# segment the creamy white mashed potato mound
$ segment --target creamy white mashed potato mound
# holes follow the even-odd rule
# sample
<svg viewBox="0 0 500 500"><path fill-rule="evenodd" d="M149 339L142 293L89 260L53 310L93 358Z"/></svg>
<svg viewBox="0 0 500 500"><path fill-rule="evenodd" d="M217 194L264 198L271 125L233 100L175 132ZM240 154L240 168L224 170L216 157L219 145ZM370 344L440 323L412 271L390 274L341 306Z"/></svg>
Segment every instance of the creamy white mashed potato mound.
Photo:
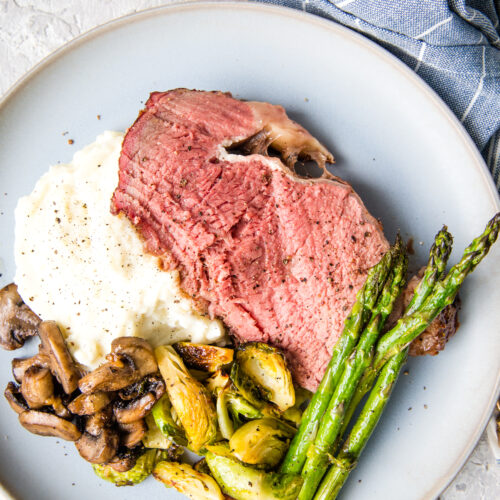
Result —
<svg viewBox="0 0 500 500"><path fill-rule="evenodd" d="M75 154L71 163L52 167L38 182L30 195L20 199L16 211L15 257L17 270L15 280L21 295L26 302L42 319L55 320L63 328L71 351L78 361L93 368L100 363L109 351L112 339L122 336L138 336L149 340L154 346L184 340L202 343L212 343L224 337L223 323L208 318L197 312L192 301L181 293L178 273L163 271L158 268L158 259L143 252L143 245L133 226L124 216L113 216L110 212L110 200L118 180L118 160L124 134L106 131L95 142Z"/></svg>

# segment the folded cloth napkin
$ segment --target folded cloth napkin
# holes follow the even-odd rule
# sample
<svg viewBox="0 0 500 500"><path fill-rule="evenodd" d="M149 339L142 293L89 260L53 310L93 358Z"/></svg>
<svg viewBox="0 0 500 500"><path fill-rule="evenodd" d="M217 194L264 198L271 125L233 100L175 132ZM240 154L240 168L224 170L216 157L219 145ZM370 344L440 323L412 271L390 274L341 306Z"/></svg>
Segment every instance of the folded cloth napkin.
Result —
<svg viewBox="0 0 500 500"><path fill-rule="evenodd" d="M260 0L266 3L297 8L338 22L363 34L387 49L413 70L435 90L463 124L481 152L492 174L495 183L500 192L500 35L499 26L500 4L498 0Z"/></svg>

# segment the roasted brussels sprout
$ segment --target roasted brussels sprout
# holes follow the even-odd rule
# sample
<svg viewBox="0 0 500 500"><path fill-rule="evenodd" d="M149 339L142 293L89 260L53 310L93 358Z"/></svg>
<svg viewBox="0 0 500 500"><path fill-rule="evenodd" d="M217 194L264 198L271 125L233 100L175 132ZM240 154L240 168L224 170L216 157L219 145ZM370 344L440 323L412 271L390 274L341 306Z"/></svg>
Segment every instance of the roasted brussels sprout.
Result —
<svg viewBox="0 0 500 500"><path fill-rule="evenodd" d="M233 434L234 430L234 425L229 414L227 400L227 396L229 391L227 387L219 392L216 405L217 417L220 431L223 438L229 440Z"/></svg>
<svg viewBox="0 0 500 500"><path fill-rule="evenodd" d="M311 391L301 387L295 387L295 402L294 406L288 409L283 413L283 417L287 420L294 423L298 427L302 419L302 416L308 405L313 395Z"/></svg>
<svg viewBox="0 0 500 500"><path fill-rule="evenodd" d="M233 433L229 441L229 445L231 453L242 462L253 465L263 465L271 468L275 466L280 462L288 448L290 439L295 433L295 429L288 425L276 419L270 418L264 418L250 421L246 423Z"/></svg>
<svg viewBox="0 0 500 500"><path fill-rule="evenodd" d="M231 452L228 441L220 441L206 446L206 450L218 456L226 457L231 459L235 459L234 455Z"/></svg>
<svg viewBox="0 0 500 500"><path fill-rule="evenodd" d="M191 376L180 358L171 346L161 346L155 349L155 353L161 373L165 381L169 398L186 434L191 449L196 452L214 440L217 434L217 415L215 407L207 390L202 384Z"/></svg>
<svg viewBox="0 0 500 500"><path fill-rule="evenodd" d="M174 348L183 360L187 367L212 372L218 371L232 363L234 353L233 349L225 348L211 345L207 345L184 342L181 342L174 344Z"/></svg>
<svg viewBox="0 0 500 500"><path fill-rule="evenodd" d="M204 499L209 500L224 500L224 497L217 483L210 475L197 471L187 464L182 464L174 462L161 461L154 466L153 476L158 480L164 483L166 486L174 488L188 497L194 500Z"/></svg>
<svg viewBox="0 0 500 500"><path fill-rule="evenodd" d="M196 369L189 369L189 372L192 377L201 382L203 382L209 378L210 378L210 374L209 372Z"/></svg>
<svg viewBox="0 0 500 500"><path fill-rule="evenodd" d="M175 441L178 445L187 446L187 441L186 436L183 430L176 421L173 416L173 409L167 393L160 398L160 400L153 406L151 414L154 421L157 427L165 438Z"/></svg>
<svg viewBox="0 0 500 500"><path fill-rule="evenodd" d="M117 486L129 486L140 483L150 475L157 460L164 458L156 449L148 449L136 460L135 466L126 472L118 472L110 465L101 465L93 464L94 472L101 478L107 481L113 482Z"/></svg>
<svg viewBox="0 0 500 500"><path fill-rule="evenodd" d="M262 412L254 406L242 396L235 391L232 390L228 392L226 400L231 414L234 420L240 425L242 422L242 417L249 420L256 419L263 417Z"/></svg>
<svg viewBox="0 0 500 500"><path fill-rule="evenodd" d="M291 407L295 404L295 393L291 374L287 367L283 354L276 349L266 344L257 342L243 344L236 350L236 361L233 365L231 373L231 379L242 394L253 404L263 406L262 399L270 401L276 405L280 411L284 411Z"/></svg>
<svg viewBox="0 0 500 500"><path fill-rule="evenodd" d="M142 443L146 448L157 449L169 449L174 442L172 438L163 434L159 427L157 426L153 416L151 412L145 419L147 430L145 434L142 439Z"/></svg>
<svg viewBox="0 0 500 500"><path fill-rule="evenodd" d="M216 455L210 450L205 457L212 474L221 488L223 492L236 500L295 500L299 493L302 483L302 478L296 475L284 474L269 472L245 465L235 459L224 456Z"/></svg>
<svg viewBox="0 0 500 500"><path fill-rule="evenodd" d="M209 468L206 462L206 459L203 457L195 463L193 464L193 468L198 472L205 473L203 474L211 475L210 469Z"/></svg>
<svg viewBox="0 0 500 500"><path fill-rule="evenodd" d="M209 392L214 396L218 395L219 391L230 385L231 381L229 375L226 373L221 371L217 371L204 382Z"/></svg>
<svg viewBox="0 0 500 500"><path fill-rule="evenodd" d="M262 417L262 413L243 397L238 393L232 384L228 383L222 388L218 388L214 391L217 393L217 400L216 407L219 427L222 437L229 440L234 431L234 426L239 427L248 419L254 419Z"/></svg>

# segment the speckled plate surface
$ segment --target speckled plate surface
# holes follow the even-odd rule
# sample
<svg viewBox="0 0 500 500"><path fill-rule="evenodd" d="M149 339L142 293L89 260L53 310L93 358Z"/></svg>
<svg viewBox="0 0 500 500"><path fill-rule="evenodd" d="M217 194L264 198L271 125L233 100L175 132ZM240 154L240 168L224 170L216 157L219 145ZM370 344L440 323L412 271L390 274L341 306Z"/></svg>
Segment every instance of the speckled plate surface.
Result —
<svg viewBox="0 0 500 500"><path fill-rule="evenodd" d="M30 192L37 178L52 164L70 159L74 151L93 141L105 129L124 130L132 123L150 91L182 87L231 91L237 97L270 101L284 105L291 115L327 145L338 159L333 171L353 184L372 213L383 221L389 239L399 230L416 241L412 267L423 265L433 236L445 222L455 237L454 260L500 206L499 201L481 157L460 124L436 95L402 63L363 37L337 25L297 11L246 3L177 4L124 18L93 31L60 50L25 77L0 104L0 286L12 281L14 273L13 250L14 224L13 213L17 198ZM410 360L408 376L402 376L383 418L361 460L342 493L341 499L406 500L435 498L460 468L483 430L497 394L500 366L500 244L465 283L462 295L463 306L460 331L438 358ZM22 500L180 498L151 479L134 488L117 488L98 479L70 443L30 435L18 425L16 416L2 398L0 405L2 428L0 439L0 481L13 496ZM36 348L32 345L16 353L0 353L0 379L5 386L10 377L10 359L15 356L25 356Z"/></svg>

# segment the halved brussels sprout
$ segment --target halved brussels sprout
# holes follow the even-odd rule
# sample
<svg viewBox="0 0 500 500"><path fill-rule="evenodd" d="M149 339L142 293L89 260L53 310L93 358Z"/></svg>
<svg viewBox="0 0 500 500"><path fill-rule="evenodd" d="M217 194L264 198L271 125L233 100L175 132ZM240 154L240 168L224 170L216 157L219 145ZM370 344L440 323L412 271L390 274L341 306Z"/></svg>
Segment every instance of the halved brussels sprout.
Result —
<svg viewBox="0 0 500 500"><path fill-rule="evenodd" d="M311 391L301 387L295 387L295 402L294 406L288 409L284 412L282 416L287 420L294 423L298 427L302 419L302 416L308 405L313 395Z"/></svg>
<svg viewBox="0 0 500 500"><path fill-rule="evenodd" d="M197 344L188 342L179 342L174 344L174 348L181 357L186 365L191 368L213 372L219 370L232 363L234 354L233 349L225 348L212 345Z"/></svg>
<svg viewBox="0 0 500 500"><path fill-rule="evenodd" d="M245 465L233 458L217 455L210 450L205 457L212 474L224 493L237 500L296 500L302 485L302 478L296 475L284 474L269 472Z"/></svg>
<svg viewBox="0 0 500 500"><path fill-rule="evenodd" d="M290 439L295 433L295 429L288 425L276 419L270 418L263 418L248 422L234 432L229 441L229 445L231 453L242 462L253 465L264 465L271 468L275 466L280 462L287 450Z"/></svg>
<svg viewBox="0 0 500 500"><path fill-rule="evenodd" d="M195 463L193 464L193 468L198 472L205 473L203 474L211 475L210 469L209 468L206 462L206 459L203 457Z"/></svg>
<svg viewBox="0 0 500 500"><path fill-rule="evenodd" d="M205 380L205 384L208 390L212 395L216 397L221 389L223 389L232 383L229 376L226 372L218 371L212 375L207 379Z"/></svg>
<svg viewBox="0 0 500 500"><path fill-rule="evenodd" d="M210 378L210 374L209 372L196 369L191 369L190 367L189 372L192 377L201 382L203 382L209 378Z"/></svg>
<svg viewBox="0 0 500 500"><path fill-rule="evenodd" d="M250 342L239 346L236 352L236 361L233 365L231 373L231 379L242 394L253 404L263 406L262 398L276 405L281 412L295 405L295 393L291 374L287 367L283 354L276 349L266 344L258 342Z"/></svg>
<svg viewBox="0 0 500 500"><path fill-rule="evenodd" d="M150 475L157 460L161 460L164 456L155 449L148 449L138 458L134 467L125 472L118 472L110 465L103 465L93 464L92 466L94 471L100 478L113 483L118 486L129 486L140 483Z"/></svg>
<svg viewBox="0 0 500 500"><path fill-rule="evenodd" d="M212 390L217 396L216 407L219 427L222 437L229 440L234 430L235 424L237 428L247 419L255 419L263 416L261 412L242 396L236 392L235 387L231 384L230 380L218 375L211 386ZM217 372L219 375L223 372Z"/></svg>
<svg viewBox="0 0 500 500"><path fill-rule="evenodd" d="M218 422L220 431L223 438L229 440L233 434L234 430L234 425L229 414L228 409L227 396L229 391L228 387L220 391L217 398L216 407Z"/></svg>
<svg viewBox="0 0 500 500"><path fill-rule="evenodd" d="M194 500L204 499L211 500L224 500L224 497L217 483L210 475L197 471L187 464L181 464L174 462L163 461L156 464L153 471L153 476L158 480L164 483L166 486L174 488L188 497Z"/></svg>
<svg viewBox="0 0 500 500"><path fill-rule="evenodd" d="M171 437L164 435L157 425L151 412L145 418L147 429L145 434L142 439L142 443L146 448L157 449L168 449L175 443Z"/></svg>
<svg viewBox="0 0 500 500"><path fill-rule="evenodd" d="M214 440L217 434L217 415L215 407L207 390L202 384L191 376L180 358L171 346L160 346L155 349L155 354L160 371L165 381L168 395L174 409L180 421L188 439L190 448L196 452Z"/></svg>
<svg viewBox="0 0 500 500"><path fill-rule="evenodd" d="M221 456L235 460L236 460L232 454L229 445L229 441L220 441L206 446L206 450L218 456Z"/></svg>
<svg viewBox="0 0 500 500"><path fill-rule="evenodd" d="M183 429L179 426L174 417L174 410L170 401L168 394L164 394L155 404L152 408L151 415L157 427L166 438L174 441L179 445L186 446L188 441Z"/></svg>
<svg viewBox="0 0 500 500"><path fill-rule="evenodd" d="M247 400L242 396L235 391L231 390L232 391L228 391L226 400L231 414L233 418L238 424L242 423L241 417L251 420L256 419L263 417L262 412L254 406Z"/></svg>

